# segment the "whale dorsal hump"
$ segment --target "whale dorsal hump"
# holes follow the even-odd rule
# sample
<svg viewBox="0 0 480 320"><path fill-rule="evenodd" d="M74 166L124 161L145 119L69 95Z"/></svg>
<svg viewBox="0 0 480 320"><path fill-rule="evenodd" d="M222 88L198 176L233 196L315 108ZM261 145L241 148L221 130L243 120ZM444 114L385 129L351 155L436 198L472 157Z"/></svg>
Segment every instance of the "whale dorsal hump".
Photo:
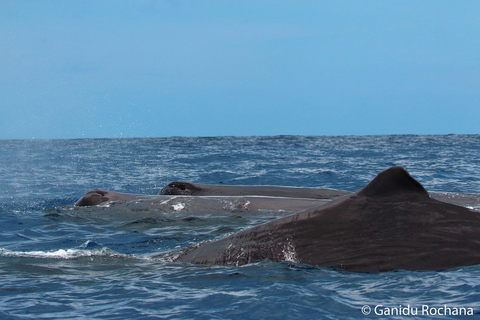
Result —
<svg viewBox="0 0 480 320"><path fill-rule="evenodd" d="M425 188L406 171L403 167L397 166L388 169L382 172L366 186L358 192L358 195L363 195L369 197L377 197L405 194L415 194L429 196Z"/></svg>

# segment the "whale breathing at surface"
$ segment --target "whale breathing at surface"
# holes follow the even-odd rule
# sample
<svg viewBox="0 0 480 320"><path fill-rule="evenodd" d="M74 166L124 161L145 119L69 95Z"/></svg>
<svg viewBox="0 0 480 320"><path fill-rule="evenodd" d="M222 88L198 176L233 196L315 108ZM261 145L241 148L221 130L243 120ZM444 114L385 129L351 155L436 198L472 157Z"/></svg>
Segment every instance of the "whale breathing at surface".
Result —
<svg viewBox="0 0 480 320"><path fill-rule="evenodd" d="M439 201L430 197L426 189L402 167L393 167L382 172L364 188L357 192L337 199L317 208L313 208L242 231L220 240L198 244L184 249L171 255L171 261L217 265L241 265L261 261L267 259L274 261L289 261L320 266L332 266L340 269L359 272L386 271L401 269L410 270L439 270L462 266L480 264L480 213L467 208Z"/></svg>

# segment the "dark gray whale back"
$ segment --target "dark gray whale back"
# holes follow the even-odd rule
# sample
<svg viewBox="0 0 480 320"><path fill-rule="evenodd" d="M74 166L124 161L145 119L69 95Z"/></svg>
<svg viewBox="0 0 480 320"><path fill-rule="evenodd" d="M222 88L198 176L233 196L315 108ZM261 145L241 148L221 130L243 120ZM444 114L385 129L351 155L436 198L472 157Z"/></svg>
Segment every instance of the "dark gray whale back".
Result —
<svg viewBox="0 0 480 320"><path fill-rule="evenodd" d="M176 261L205 264L240 265L268 259L275 261L290 261L321 266L332 266L346 270L364 272L402 269L409 270L438 270L471 265L480 264L480 213L465 208L442 202L431 198L421 184L411 177L406 170L400 167L393 167L381 173L365 187L358 192L341 198L317 209L310 209L234 234L227 238L190 247L176 253L172 260Z"/></svg>
<svg viewBox="0 0 480 320"><path fill-rule="evenodd" d="M429 195L425 188L416 180L402 167L393 167L380 173L365 187L358 192L357 195L371 197L379 197L394 196L402 194L416 194L428 197Z"/></svg>
<svg viewBox="0 0 480 320"><path fill-rule="evenodd" d="M331 199L351 193L347 191L323 188L306 188L275 186L245 186L223 185L198 184L182 181L175 181L170 183L160 191L160 195L180 195L203 196L255 196L253 195L261 196L299 198L322 199Z"/></svg>

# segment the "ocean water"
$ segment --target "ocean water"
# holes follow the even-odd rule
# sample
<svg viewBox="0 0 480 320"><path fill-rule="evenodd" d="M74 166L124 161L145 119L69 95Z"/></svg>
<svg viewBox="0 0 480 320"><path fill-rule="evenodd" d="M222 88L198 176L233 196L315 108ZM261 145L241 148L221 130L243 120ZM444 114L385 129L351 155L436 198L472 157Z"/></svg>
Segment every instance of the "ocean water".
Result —
<svg viewBox="0 0 480 320"><path fill-rule="evenodd" d="M365 273L354 273L285 262L279 263L267 261L239 267L205 266L166 262L152 257L202 241L220 238L237 231L280 217L286 213L265 211L253 212L243 211L227 204L219 210L206 211L172 206L172 210L151 210L107 204L88 208L77 208L72 205L89 190L102 189L128 193L157 194L162 187L175 179L201 183L248 185L264 184L309 187L323 187L355 191L363 187L381 171L393 165L402 165L430 191L480 194L480 135L419 136L401 135L394 136L336 137L278 136L272 137L152 138L130 139L31 140L0 140L0 319L320 319L407 318L464 319L480 318L480 266L462 267L444 271Z"/></svg>

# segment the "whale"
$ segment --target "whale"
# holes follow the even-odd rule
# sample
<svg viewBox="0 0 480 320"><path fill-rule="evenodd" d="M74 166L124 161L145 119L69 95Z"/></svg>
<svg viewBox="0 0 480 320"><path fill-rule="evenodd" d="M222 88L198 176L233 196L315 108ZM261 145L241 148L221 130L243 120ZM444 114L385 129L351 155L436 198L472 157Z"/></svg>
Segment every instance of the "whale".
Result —
<svg viewBox="0 0 480 320"><path fill-rule="evenodd" d="M251 196L255 195L260 196L299 198L322 199L332 199L352 193L348 191L324 188L289 187L285 186L259 185L250 186L240 185L225 185L203 184L194 183L183 181L173 181L160 190L160 195L178 195L201 196Z"/></svg>
<svg viewBox="0 0 480 320"><path fill-rule="evenodd" d="M173 211L181 211L174 208L185 208L188 204L188 211L205 212L210 212L230 210L236 211L240 210L247 211L260 211L264 210L291 213L322 205L330 201L325 199L296 198L284 197L256 196L203 196L149 195L120 193L104 190L93 190L88 192L73 205L79 207L95 206L109 202L117 204L127 203L132 210L137 207L138 211L155 211L166 206L172 206Z"/></svg>
<svg viewBox="0 0 480 320"><path fill-rule="evenodd" d="M249 201L254 203L252 207L256 206L260 209L262 209L261 201L265 202L267 207L276 207L279 211L283 206L291 208L295 208L295 203L301 204L298 209L305 209L304 204L311 206L319 205L324 203L324 201L319 201L315 202L314 200L329 200L352 193L348 191L324 188L312 188L263 185L246 186L228 185L199 184L182 181L173 181L162 188L157 196L153 195L149 195L122 193L99 189L89 191L75 203L75 206L92 206L111 201L151 200L160 199L167 199L166 196L183 196L206 197L210 196L239 197L250 197ZM308 200L299 200L301 199L310 199Z"/></svg>
<svg viewBox="0 0 480 320"><path fill-rule="evenodd" d="M382 172L363 188L354 193L343 196L320 206L304 210L233 234L222 239L197 244L169 253L168 259L173 262L178 262L211 265L231 265L236 266L268 260L275 261L286 261L355 272L378 272L398 270L442 270L480 264L480 212L468 208L437 200L431 197L425 188L402 167L392 167Z"/></svg>
<svg viewBox="0 0 480 320"><path fill-rule="evenodd" d="M229 199L233 201L242 199L252 203L251 208L262 209L294 211L317 206L325 203L329 201L353 193L348 191L342 190L322 188L312 188L277 186L262 186L260 185L248 186L198 184L181 181L175 181L170 183L160 191L159 195L130 194L98 189L89 191L74 204L74 206L93 206L108 202L147 201L167 200L174 196L197 197L203 197L207 203L210 198L213 202L222 199L218 197L230 197ZM430 196L441 201L464 206L473 205L480 207L480 196L475 194L440 192L431 192Z"/></svg>
<svg viewBox="0 0 480 320"><path fill-rule="evenodd" d="M111 191L97 189L89 191L74 204L74 206L92 206L101 204L106 202L113 201L123 201L140 200L153 199L156 197L154 196L137 194L119 193Z"/></svg>

